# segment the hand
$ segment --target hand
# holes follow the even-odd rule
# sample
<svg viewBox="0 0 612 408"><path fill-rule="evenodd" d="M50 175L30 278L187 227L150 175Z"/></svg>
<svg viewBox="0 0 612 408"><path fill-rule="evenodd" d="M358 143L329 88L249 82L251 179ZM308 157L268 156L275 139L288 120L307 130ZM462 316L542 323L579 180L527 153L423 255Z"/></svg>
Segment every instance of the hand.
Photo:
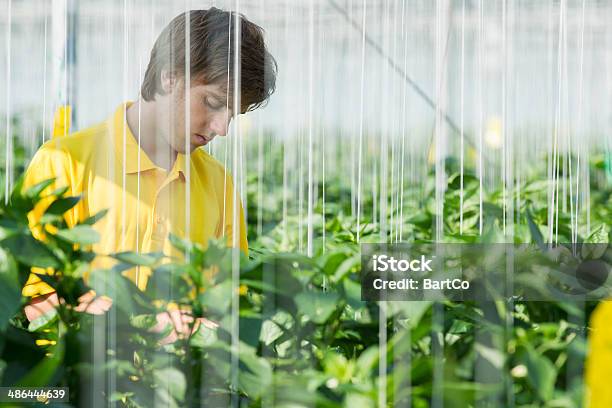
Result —
<svg viewBox="0 0 612 408"><path fill-rule="evenodd" d="M196 318L192 328L190 333L189 324L194 322L194 319L189 310L182 310L176 309L156 314L157 324L149 330L158 334L164 331L168 324L172 325L172 330L169 335L160 341L161 346L175 342L178 338L185 338L188 334L192 335L197 331L202 323L206 328L211 329L217 328L219 324L204 318Z"/></svg>
<svg viewBox="0 0 612 408"><path fill-rule="evenodd" d="M56 308L60 303L65 304L65 299L59 299L56 292L52 292L32 299L29 304L25 306L24 311L27 317L30 322ZM112 299L105 296L100 296L96 297L94 291L89 291L78 298L79 303L75 309L76 311L99 315L104 313L109 310L112 305Z"/></svg>
<svg viewBox="0 0 612 408"><path fill-rule="evenodd" d="M96 296L94 291L90 290L78 298L79 303L75 309L75 310L79 312L83 312L95 315L99 315L103 314L111 308L112 304L112 299L106 296Z"/></svg>

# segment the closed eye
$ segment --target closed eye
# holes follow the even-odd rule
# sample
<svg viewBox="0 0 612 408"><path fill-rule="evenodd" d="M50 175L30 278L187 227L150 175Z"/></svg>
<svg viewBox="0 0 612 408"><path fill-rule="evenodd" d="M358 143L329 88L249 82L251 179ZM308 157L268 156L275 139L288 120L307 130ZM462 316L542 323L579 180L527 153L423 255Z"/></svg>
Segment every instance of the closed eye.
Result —
<svg viewBox="0 0 612 408"><path fill-rule="evenodd" d="M206 98L205 101L207 106L214 110L219 110L225 107L226 105L222 102L215 100L211 98Z"/></svg>

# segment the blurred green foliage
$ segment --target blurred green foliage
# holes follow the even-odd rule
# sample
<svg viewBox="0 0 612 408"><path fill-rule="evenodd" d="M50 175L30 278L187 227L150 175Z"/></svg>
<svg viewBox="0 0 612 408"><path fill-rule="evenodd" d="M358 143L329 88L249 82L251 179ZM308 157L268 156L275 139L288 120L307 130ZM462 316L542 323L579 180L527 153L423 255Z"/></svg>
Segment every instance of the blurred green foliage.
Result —
<svg viewBox="0 0 612 408"><path fill-rule="evenodd" d="M25 216L41 197L45 182L22 193L18 183L7 203L0 202L0 377L2 386L70 386L71 406L88 406L97 399L127 407L152 407L156 401L167 406L220 406L349 407L400 406L427 407L435 399L450 407L515 406L580 407L583 393L582 375L589 315L595 304L508 301L488 302L362 302L359 280L360 255L356 229L362 242L380 242L379 224L373 221L371 195L364 195L362 225L350 213L350 188L339 179L327 181L323 206L323 184L319 184L313 224L315 240L312 258L296 251L307 238L307 220L295 214L281 220L283 195L279 150L270 164L271 178L259 183L260 174L250 176L248 194L251 259L219 242L211 242L207 249L173 236L171 241L185 256L181 259L169 259L160 254L115 253L116 264L111 270L94 270L86 281L85 274L94 255L89 249L96 236L92 218L69 230L61 214L77 203L62 190L52 193L56 200L39 223L48 232L43 243L33 238ZM480 234L479 180L471 173L464 174L462 183L455 162L448 160L442 219L445 239L449 242L503 242L503 190L483 193L484 231ZM547 240L547 182L526 180L515 200L514 236L516 242ZM403 202L403 238L411 242L432 242L437 210L432 172L424 181L426 187ZM40 275L65 300L56 311L28 324L20 291L33 266L56 269L55 275ZM202 326L194 333L166 346L159 343L173 328L157 333L149 331L156 323L155 315L165 311L169 302L190 310L194 317L204 317L218 323L216 330ZM606 183L604 160L596 157L591 165L590 225L599 240L609 242L610 185ZM107 315L94 316L76 311L78 297L91 288L115 300ZM121 272L136 265L154 270L146 290L141 292ZM559 241L571 241L570 219L559 215ZM463 205L463 227L459 228L459 206ZM596 239L582 232L579 241ZM398 221L400 210L388 217ZM265 199L257 200L263 188Z"/></svg>

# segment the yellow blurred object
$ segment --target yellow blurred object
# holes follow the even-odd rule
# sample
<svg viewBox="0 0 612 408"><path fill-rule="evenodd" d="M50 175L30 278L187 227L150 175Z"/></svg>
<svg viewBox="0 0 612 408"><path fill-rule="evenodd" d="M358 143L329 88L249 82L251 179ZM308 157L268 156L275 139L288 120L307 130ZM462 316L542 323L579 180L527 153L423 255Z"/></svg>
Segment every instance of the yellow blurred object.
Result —
<svg viewBox="0 0 612 408"><path fill-rule="evenodd" d="M428 155L428 163L429 165L433 165L435 164L436 156L436 146L435 141L432 140L432 141L429 148Z"/></svg>
<svg viewBox="0 0 612 408"><path fill-rule="evenodd" d="M494 149L498 149L502 147L503 143L503 125L501 119L497 116L492 116L487 120L485 133L484 140L488 147Z"/></svg>
<svg viewBox="0 0 612 408"><path fill-rule="evenodd" d="M584 406L590 408L607 408L612 407L612 387L610 387L609 379L612 375L612 327L609 322L612 322L612 301L602 301L592 314L590 323L591 329L588 341L588 353L585 366L585 381L586 385Z"/></svg>
<svg viewBox="0 0 612 408"><path fill-rule="evenodd" d="M53 340L42 339L38 339L35 341L36 345L40 346L55 345L57 341Z"/></svg>
<svg viewBox="0 0 612 408"><path fill-rule="evenodd" d="M478 159L479 159L478 153L476 149L472 147L468 147L467 150L466 161L470 163L478 163Z"/></svg>
<svg viewBox="0 0 612 408"><path fill-rule="evenodd" d="M71 115L72 113L70 105L64 105L59 107L55 113L54 118L52 136L54 138L68 135L70 131L71 123Z"/></svg>

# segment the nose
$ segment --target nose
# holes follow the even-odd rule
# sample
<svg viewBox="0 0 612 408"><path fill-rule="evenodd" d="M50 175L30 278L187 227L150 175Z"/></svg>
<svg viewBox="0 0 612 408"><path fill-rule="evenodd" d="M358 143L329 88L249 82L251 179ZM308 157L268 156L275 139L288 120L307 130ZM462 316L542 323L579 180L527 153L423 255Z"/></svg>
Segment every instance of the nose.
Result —
<svg viewBox="0 0 612 408"><path fill-rule="evenodd" d="M212 116L209 126L211 131L215 134L221 136L226 136L228 131L229 124L231 120L231 118L228 112L221 112Z"/></svg>

